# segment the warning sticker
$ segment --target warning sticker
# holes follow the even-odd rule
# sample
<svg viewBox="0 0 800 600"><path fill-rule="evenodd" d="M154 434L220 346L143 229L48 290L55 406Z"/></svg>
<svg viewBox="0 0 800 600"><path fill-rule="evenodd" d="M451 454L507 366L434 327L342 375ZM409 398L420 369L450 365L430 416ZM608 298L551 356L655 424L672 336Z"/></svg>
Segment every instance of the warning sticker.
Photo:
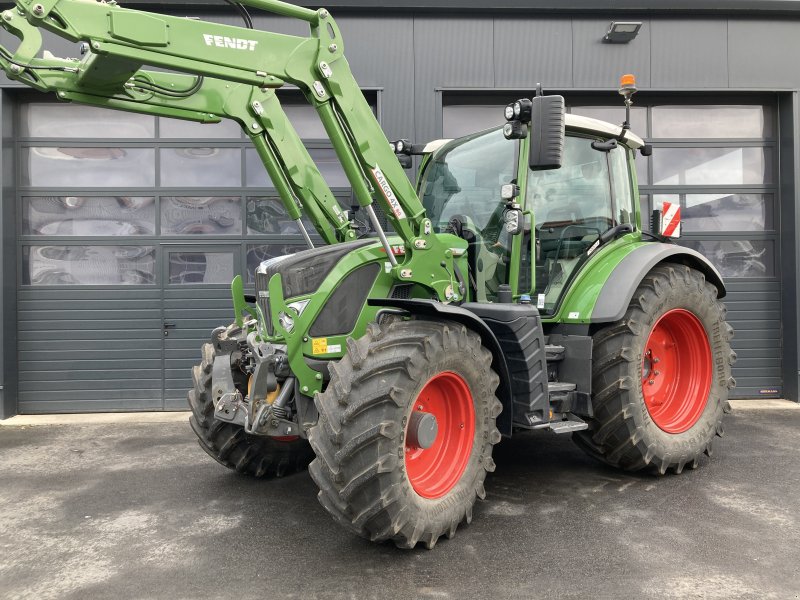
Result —
<svg viewBox="0 0 800 600"><path fill-rule="evenodd" d="M393 213L398 219L402 219L406 216L401 206L399 201L390 186L386 178L379 167L377 166L371 169L376 182L382 193L391 207Z"/></svg>
<svg viewBox="0 0 800 600"><path fill-rule="evenodd" d="M328 342L327 338L317 338L312 340L312 354L316 355L319 354L324 354L328 353Z"/></svg>

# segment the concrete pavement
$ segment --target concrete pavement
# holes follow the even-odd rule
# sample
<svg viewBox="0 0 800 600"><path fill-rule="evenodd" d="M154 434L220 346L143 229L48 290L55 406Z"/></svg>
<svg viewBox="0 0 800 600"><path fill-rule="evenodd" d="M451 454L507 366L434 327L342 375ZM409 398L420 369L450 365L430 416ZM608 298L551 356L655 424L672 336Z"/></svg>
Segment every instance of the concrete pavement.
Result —
<svg viewBox="0 0 800 600"><path fill-rule="evenodd" d="M134 598L626 598L800 598L800 520L796 504L800 494L800 410L778 408L765 410L739 409L726 419L727 434L698 470L662 477L629 475L597 464L562 437L543 432L503 441L495 451L497 470L487 481L488 500L477 505L473 525L461 527L454 540L441 540L433 551L402 552L389 545L375 545L350 535L334 523L316 502L316 488L307 473L272 481L256 481L225 470L201 452L185 421L18 425L0 427L0 597L37 599Z"/></svg>

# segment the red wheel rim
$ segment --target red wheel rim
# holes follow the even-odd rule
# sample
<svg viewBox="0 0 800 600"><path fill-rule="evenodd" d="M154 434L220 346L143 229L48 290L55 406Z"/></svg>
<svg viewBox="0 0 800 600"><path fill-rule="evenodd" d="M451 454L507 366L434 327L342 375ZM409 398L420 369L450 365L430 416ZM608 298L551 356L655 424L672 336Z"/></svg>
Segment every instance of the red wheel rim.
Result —
<svg viewBox="0 0 800 600"><path fill-rule="evenodd" d="M703 325L694 314L684 309L673 309L661 316L652 328L644 350L642 366L642 389L645 405L654 423L665 432L675 434L687 431L698 421L706 406L713 376L711 348Z"/></svg>
<svg viewBox="0 0 800 600"><path fill-rule="evenodd" d="M407 476L415 492L425 498L433 499L442 497L453 488L463 475L472 452L475 428L475 417L472 396L468 386L462 377L452 372L442 372L429 380L422 389L411 409L433 414L437 420L438 432L432 446L424 449L411 445L407 430L405 437L405 464Z"/></svg>

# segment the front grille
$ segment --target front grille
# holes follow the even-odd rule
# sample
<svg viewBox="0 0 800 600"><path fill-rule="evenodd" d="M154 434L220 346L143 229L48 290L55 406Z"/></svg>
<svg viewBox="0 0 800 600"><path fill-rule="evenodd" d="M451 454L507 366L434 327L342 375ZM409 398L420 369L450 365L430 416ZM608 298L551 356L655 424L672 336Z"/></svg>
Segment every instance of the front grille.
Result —
<svg viewBox="0 0 800 600"><path fill-rule="evenodd" d="M269 335L273 335L273 329L272 325L268 292L268 288L269 274L265 273L261 273L257 271L255 275L256 295L257 303L264 317L266 333Z"/></svg>

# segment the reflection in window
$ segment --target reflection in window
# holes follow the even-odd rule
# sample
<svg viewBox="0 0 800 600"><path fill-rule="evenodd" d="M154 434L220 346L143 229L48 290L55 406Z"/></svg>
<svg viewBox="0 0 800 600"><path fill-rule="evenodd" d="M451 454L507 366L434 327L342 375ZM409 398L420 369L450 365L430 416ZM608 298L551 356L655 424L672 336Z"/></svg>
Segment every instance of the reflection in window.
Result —
<svg viewBox="0 0 800 600"><path fill-rule="evenodd" d="M83 147L28 147L21 150L21 185L43 187L82 187L87 188L110 187L153 187L155 183L155 150L151 148Z"/></svg>
<svg viewBox="0 0 800 600"><path fill-rule="evenodd" d="M301 233L295 221L290 218L280 198L274 197L248 197L246 206L247 234L252 235L272 234L279 235L300 235ZM314 228L309 219L303 214L302 220L308 232L313 232Z"/></svg>
<svg viewBox="0 0 800 600"><path fill-rule="evenodd" d="M255 269L263 262L268 259L295 253L308 248L306 245L298 242L289 242L285 243L276 243L257 245L248 245L246 258L248 283L253 285Z"/></svg>
<svg viewBox="0 0 800 600"><path fill-rule="evenodd" d="M683 239L679 244L695 249L709 259L725 278L742 278L775 277L775 250L774 241L767 240L700 241Z"/></svg>
<svg viewBox="0 0 800 600"><path fill-rule="evenodd" d="M155 283L155 248L151 246L63 246L48 245L50 246L23 246L23 284L30 285L138 285Z"/></svg>
<svg viewBox="0 0 800 600"><path fill-rule="evenodd" d="M726 193L711 193L707 194L654 194L655 206L660 207L663 202L680 203L682 226L684 233L696 232L762 231L773 228L772 215L772 194Z"/></svg>
<svg viewBox="0 0 800 600"><path fill-rule="evenodd" d="M234 258L232 253L224 252L185 251L187 252L169 252L169 284L228 284L234 277Z"/></svg>
<svg viewBox="0 0 800 600"><path fill-rule="evenodd" d="M155 233L154 197L133 197L129 196L107 197L73 196L58 196L56 197L23 197L22 212L23 234L42 236L124 236L151 235Z"/></svg>
<svg viewBox="0 0 800 600"><path fill-rule="evenodd" d="M772 111L767 107L762 106L680 105L653 106L651 110L652 118L653 138L768 138L774 136Z"/></svg>
<svg viewBox="0 0 800 600"><path fill-rule="evenodd" d="M21 117L20 121L21 137L60 138L152 138L155 134L155 120L153 116L109 110L104 108L61 103L21 103L20 107Z"/></svg>
<svg viewBox="0 0 800 600"><path fill-rule="evenodd" d="M772 183L772 148L741 147L739 148L658 148L652 156L655 185L739 185Z"/></svg>
<svg viewBox="0 0 800 600"><path fill-rule="evenodd" d="M332 188L349 188L350 186L343 169L333 149L309 149L310 155L328 186ZM246 169L246 187L270 188L274 187L260 158L254 148L247 148L245 153Z"/></svg>
<svg viewBox="0 0 800 600"><path fill-rule="evenodd" d="M169 187L239 187L241 183L241 151L237 148L186 147L188 148L162 148L160 152L161 185Z"/></svg>
<svg viewBox="0 0 800 600"><path fill-rule="evenodd" d="M242 231L241 197L161 197L161 233L175 235L240 235Z"/></svg>

